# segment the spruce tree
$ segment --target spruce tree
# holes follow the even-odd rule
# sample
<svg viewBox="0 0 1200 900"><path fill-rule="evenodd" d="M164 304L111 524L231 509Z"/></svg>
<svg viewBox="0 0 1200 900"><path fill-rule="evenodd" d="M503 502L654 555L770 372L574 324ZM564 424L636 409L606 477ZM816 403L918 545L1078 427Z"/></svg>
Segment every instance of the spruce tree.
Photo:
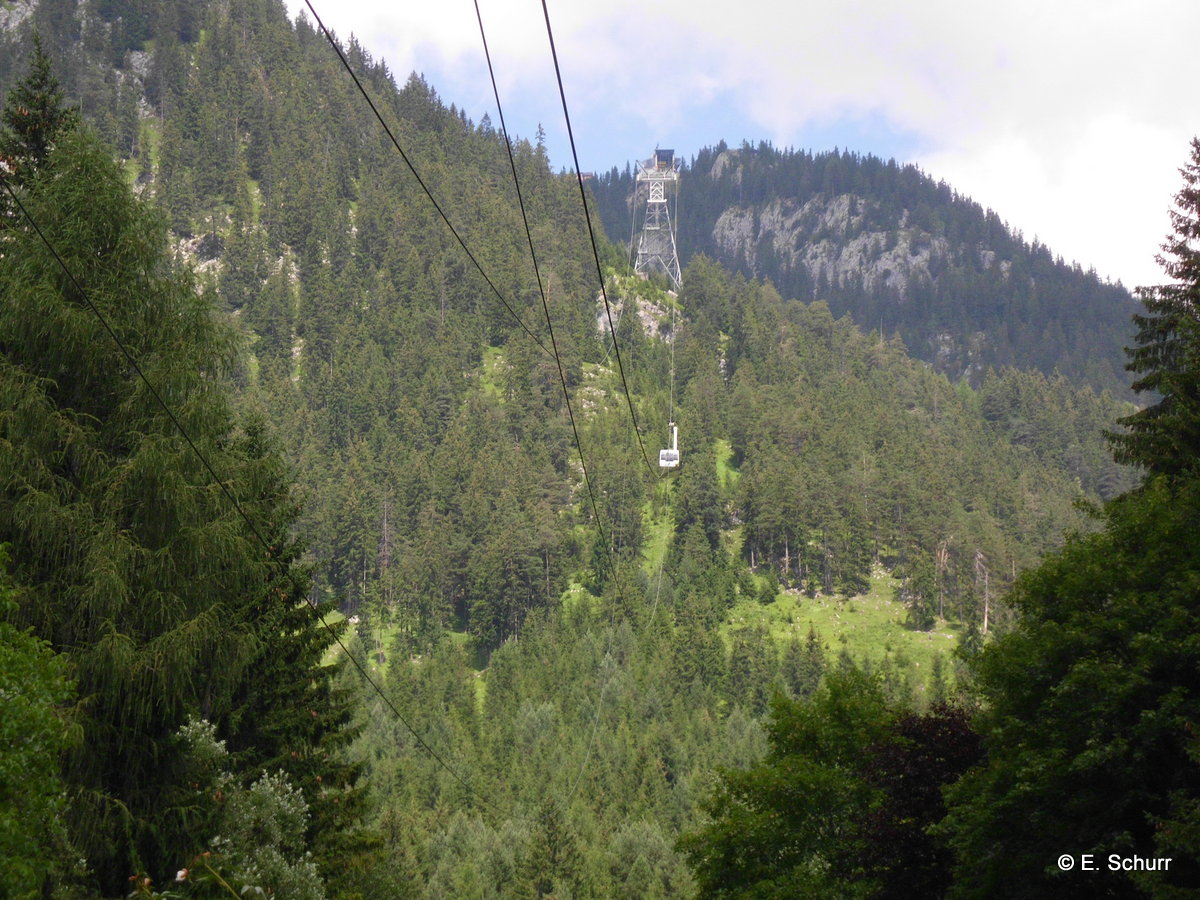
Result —
<svg viewBox="0 0 1200 900"><path fill-rule="evenodd" d="M53 72L39 33L35 31L33 37L33 56L28 75L10 89L0 121L0 167L13 184L24 185L42 165L58 137L78 125L78 114L64 106L63 93Z"/></svg>
<svg viewBox="0 0 1200 900"><path fill-rule="evenodd" d="M1122 420L1129 431L1113 437L1118 461L1140 465L1148 471L1173 476L1195 472L1200 455L1200 313L1200 203L1200 139L1193 138L1189 162L1180 170L1185 183L1175 198L1177 207L1170 212L1173 232L1164 243L1158 260L1173 283L1138 289L1138 295L1147 310L1133 318L1138 327L1136 347L1127 351L1130 359L1126 368L1140 377L1132 384L1135 391L1157 393L1159 400Z"/></svg>
<svg viewBox="0 0 1200 900"><path fill-rule="evenodd" d="M562 810L552 799L541 804L529 836L529 841L516 873L516 884L520 895L538 900L564 896L581 896L586 887L584 867L577 834L567 811Z"/></svg>
<svg viewBox="0 0 1200 900"><path fill-rule="evenodd" d="M133 198L116 164L93 136L79 131L62 136L18 196L30 216L6 231L0 266L0 542L11 543L13 578L26 586L16 618L64 656L80 700L76 713L81 739L64 757L63 776L71 799L65 816L69 834L106 896L122 893L134 872L147 871L160 883L211 837L198 832L176 731L192 715L218 722L246 761L246 777L284 758L308 795L337 805L355 773L338 767L333 745L346 717L344 702L331 695L319 658L332 639L315 628L304 602L308 581L290 568L299 551L287 539L295 513L279 454L235 414L230 396L239 343L189 274L172 264L162 221ZM315 808L317 830L336 819ZM56 255L27 222L36 222ZM284 660L296 666L284 675L277 668ZM238 704L253 718L234 715Z"/></svg>

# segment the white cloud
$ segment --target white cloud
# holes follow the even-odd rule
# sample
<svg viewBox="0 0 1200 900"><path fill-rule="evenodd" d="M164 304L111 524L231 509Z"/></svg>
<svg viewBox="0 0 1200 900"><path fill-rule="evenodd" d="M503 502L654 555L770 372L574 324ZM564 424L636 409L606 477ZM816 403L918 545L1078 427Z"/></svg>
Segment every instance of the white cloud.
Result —
<svg viewBox="0 0 1200 900"><path fill-rule="evenodd" d="M1168 226L1166 213L1191 136L1200 131L1199 106L1191 96L1195 36L1200 33L1200 5L1191 0L1023 0L986 4L969 0L849 0L812 0L803 4L753 0L662 5L570 0L549 3L558 49L583 155L599 166L624 163L626 156L597 123L619 116L657 139L669 130L682 136L675 146L765 136L782 145L809 146L804 135L869 121L875 132L895 135L895 154L995 210L1028 237L1038 236L1056 252L1131 284L1159 279L1152 257ZM435 4L346 1L317 10L343 36L352 31L399 75L413 69L429 72L443 98L482 111L491 107L473 5L463 0ZM557 99L540 3L535 0L480 0L503 93L530 107L509 113L528 133L531 116L559 129ZM709 121L741 133L706 134ZM293 13L304 4L288 0Z"/></svg>

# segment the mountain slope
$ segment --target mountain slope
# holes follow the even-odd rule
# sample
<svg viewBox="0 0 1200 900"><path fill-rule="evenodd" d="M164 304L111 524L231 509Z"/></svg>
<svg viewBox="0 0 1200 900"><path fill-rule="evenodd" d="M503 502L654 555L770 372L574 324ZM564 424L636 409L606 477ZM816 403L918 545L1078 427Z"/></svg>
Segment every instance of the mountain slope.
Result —
<svg viewBox="0 0 1200 900"><path fill-rule="evenodd" d="M87 97L83 76L91 65L117 93L82 103L95 122L108 122L132 99L135 139L122 151L129 174L172 222L183 252L197 252L203 279L244 336L244 402L262 407L276 425L307 498L300 520L321 586L349 613L364 609L400 628L408 652L423 652L453 627L486 653L520 631L527 614L553 607L573 577L604 590L611 556L626 561L641 552L640 510L649 490L607 343L598 330L592 260L572 180L552 174L543 149L519 140L516 150L568 385L576 402L596 503L585 488L555 361L521 331L456 245L316 31L264 0L184 4L147 24L153 43L127 44L138 4L79 5L63 23L44 1L11 32L7 45L19 51L34 21L56 47L82 32L93 37L65 56L68 87ZM915 362L902 341L873 338L828 304L783 302L776 292L698 256L689 266L679 305L674 402L687 456L675 565L698 522L712 551L723 523L741 522L743 562L812 592L858 591L878 561L911 572L935 558L967 618L977 552L1010 576L1082 523L1072 501L1112 496L1130 477L1105 454L1102 432L1121 413L1118 403L1062 379L1005 368L959 386ZM897 292L899 310L917 309L925 272L949 282L957 269L937 262L958 246L979 246L980 271L1018 277L1030 254L997 221L911 170L838 154L817 158L762 149L701 154L687 178L716 185L683 206L696 221L715 208L726 243L755 231L730 204L734 195L775 233L813 233L834 253L836 224L864 261L891 221L943 221L941 238L914 223L877 252L897 266L870 286ZM347 50L436 196L517 312L541 336L540 306L500 137L488 124L475 125L415 76L402 87L351 40ZM668 346L629 315L619 329L633 397L651 452L672 413ZM744 477L738 495L719 493L706 474L718 439L728 440ZM793 201L769 195L782 176L808 178L809 205L785 216ZM622 278L613 295L643 293L651 310L677 301Z"/></svg>
<svg viewBox="0 0 1200 900"><path fill-rule="evenodd" d="M688 896L692 882L673 842L695 820L715 768L748 766L765 749L762 722L773 689L804 697L821 678L831 634L802 639L814 606L853 618L856 594L884 567L895 571L916 627L943 613L942 631L968 633L990 599L991 625L1005 622L997 592L1013 573L1087 521L1073 503L1106 495L1128 475L1106 459L1101 431L1119 412L1118 403L1060 379L1005 368L975 389L930 370L895 340L880 341L821 303L784 302L777 291L697 256L676 299L626 274L612 279L614 301L642 308L618 324L623 364L651 457L670 417L680 422L684 465L667 481L645 470L597 308L593 266L573 181L554 175L540 147L519 141L516 154L591 484L585 486L556 364L508 316L455 244L312 26L290 23L272 0L180 3L145 24L149 39L129 44L141 3L39 4L55 45L75 48L62 58L88 118L103 128L132 97L133 140L115 145L146 201L157 204L243 340L238 374L242 403L260 409L288 454L305 501L299 522L319 591L359 621L349 650L376 675L387 701L354 675L342 685L361 700L363 733L352 752L366 772L380 844L330 879L329 894L372 896ZM349 54L424 177L513 307L541 336L540 304L500 138L489 125L472 123L416 76L401 85L350 41ZM870 661L899 702L919 702L938 685L929 666L885 643ZM662 323L676 303L674 395ZM775 626L738 620L737 608L754 601ZM99 72L116 93L87 94L86 71ZM861 648L847 640L842 664L864 664Z"/></svg>
<svg viewBox="0 0 1200 900"><path fill-rule="evenodd" d="M836 316L847 312L861 328L899 335L911 352L954 379L966 377L977 385L989 367L1037 368L1048 375L1057 370L1075 380L1128 397L1123 348L1131 342L1134 302L1126 290L1055 258L1045 245L1025 242L996 216L912 167L848 152L779 151L765 144L731 149L723 144L700 151L682 176L677 238L684 261L702 252L751 277L769 279L786 298L827 301ZM606 227L615 241L628 239L633 174L613 170L595 182Z"/></svg>

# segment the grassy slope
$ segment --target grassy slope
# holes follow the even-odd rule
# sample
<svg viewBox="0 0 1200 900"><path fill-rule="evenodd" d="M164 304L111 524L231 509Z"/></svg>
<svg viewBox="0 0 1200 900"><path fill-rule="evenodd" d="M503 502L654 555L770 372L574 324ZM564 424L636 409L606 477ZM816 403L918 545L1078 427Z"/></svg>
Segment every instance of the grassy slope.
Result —
<svg viewBox="0 0 1200 900"><path fill-rule="evenodd" d="M876 668L886 660L913 684L918 697L924 692L935 656L946 654L955 647L961 626L940 622L932 632L915 632L904 627L906 607L892 599L897 582L887 571L876 570L867 594L851 598L819 595L812 599L795 590L782 591L771 604L762 604L754 597L743 598L732 610L721 632L727 638L735 629L762 625L781 648L792 638L805 639L811 626L833 658L844 648L857 663L867 660ZM669 547L673 524L670 501L673 484L668 478L655 485L656 494L643 505L644 537L641 566L653 585ZM501 349L486 347L479 377L481 390L501 398L505 364ZM732 451L728 440L717 440L715 450L718 483L723 494L731 498L741 474L731 463ZM564 605L595 600L578 582L572 582L562 596ZM723 537L727 551L735 558L740 552L742 533L740 527L726 530ZM377 628L379 644L385 652L394 636L395 625ZM466 644L468 634L450 631L449 640ZM476 683L481 698L485 688L485 677L479 677ZM756 586L761 586L765 578L755 575ZM949 679L951 666L946 666L946 675Z"/></svg>
<svg viewBox="0 0 1200 900"><path fill-rule="evenodd" d="M819 595L814 599L793 590L781 592L773 603L763 605L752 598L741 600L731 611L725 628L726 634L736 628L762 625L781 646L792 638L804 640L812 626L832 657L838 655L844 647L856 663L868 660L874 670L887 658L900 674L907 674L918 696L923 693L936 656L946 654L956 646L960 627L942 622L931 632L912 631L903 626L907 608L892 599L897 581L889 573L878 569L872 576L869 592L852 598ZM945 676L949 681L951 667L946 665Z"/></svg>
<svg viewBox="0 0 1200 900"><path fill-rule="evenodd" d="M479 377L479 385L482 392L502 401L504 394L503 386L508 368L502 348L489 346L484 349Z"/></svg>
<svg viewBox="0 0 1200 900"><path fill-rule="evenodd" d="M903 627L907 609L893 599L897 582L890 573L878 568L872 575L870 588L866 594L850 598L819 595L812 599L797 590L781 591L773 603L763 604L753 597L742 598L732 610L722 630L726 638L735 628L763 626L781 647L792 638L805 639L811 626L832 656L836 656L844 648L856 662L868 661L875 669L888 658L898 672L908 677L918 697L922 695L935 657L946 654L956 646L961 626L940 621L932 632L917 632ZM736 487L740 473L731 463L732 451L728 441L718 440L716 447L717 476L722 492L729 496ZM723 535L727 550L733 555L740 554L742 535L740 527L727 530ZM761 587L766 578L755 575L756 587ZM951 667L945 665L945 676L949 680Z"/></svg>

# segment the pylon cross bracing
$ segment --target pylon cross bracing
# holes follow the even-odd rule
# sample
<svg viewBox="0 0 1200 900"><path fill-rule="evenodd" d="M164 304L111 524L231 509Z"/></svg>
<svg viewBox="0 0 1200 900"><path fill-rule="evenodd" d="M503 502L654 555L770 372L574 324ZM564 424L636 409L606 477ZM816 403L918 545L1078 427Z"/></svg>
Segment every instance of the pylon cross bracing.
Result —
<svg viewBox="0 0 1200 900"><path fill-rule="evenodd" d="M654 156L640 164L636 180L635 211L643 196L645 207L642 230L637 242L637 256L634 268L636 273L644 277L653 272L664 272L671 283L673 289L678 290L681 283L681 273L676 244L675 227L670 211L672 193L677 205L679 184L679 169L672 150L656 149Z"/></svg>

